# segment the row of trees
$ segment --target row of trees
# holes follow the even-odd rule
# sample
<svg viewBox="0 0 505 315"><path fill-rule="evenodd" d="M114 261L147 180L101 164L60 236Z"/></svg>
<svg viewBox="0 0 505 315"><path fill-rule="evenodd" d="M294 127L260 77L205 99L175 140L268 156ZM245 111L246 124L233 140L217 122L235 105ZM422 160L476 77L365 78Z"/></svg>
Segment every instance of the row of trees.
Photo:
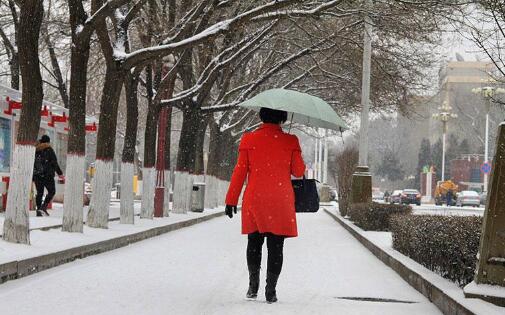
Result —
<svg viewBox="0 0 505 315"><path fill-rule="evenodd" d="M196 175L204 174L203 154L206 131L210 133L207 175L223 179L228 178L235 160L236 145L243 131L254 127L258 122L254 114L236 107L239 103L261 90L271 87L291 88L324 97L345 117L359 110L363 20L364 10L361 1L331 0L327 1L278 0L249 2L218 0L163 0L21 1L1 0L0 4L9 10L1 16L0 33L9 64L8 70L13 88L23 87L23 106L17 139L4 231L4 240L29 244L27 209L35 143L40 123L39 113L44 89L54 88L70 111L69 133L63 227L63 231L82 232L82 187L86 153L85 118L89 106L91 85L101 82L101 91L92 97L99 100L99 125L96 148L96 173L87 223L90 227L107 228L113 159L115 154L118 119L126 119L122 152L122 187L129 187L134 168L137 139L143 135L143 195L141 217L153 218L157 123L161 109L181 112L183 119L177 151L176 171ZM432 47L437 44L441 17L448 16L458 1L383 1L375 1L373 19L376 29L374 40L372 105L375 111L408 110L407 96L426 87L423 72L433 62ZM126 199L121 204L122 223L133 223L133 199ZM164 144L167 170L171 167L169 156L173 147L168 140ZM56 49L71 48L65 67ZM121 98L126 102L125 113L118 113ZM146 113L139 112L140 103L146 103ZM171 127L169 123L166 130L170 139ZM140 130L140 117L145 128Z"/></svg>

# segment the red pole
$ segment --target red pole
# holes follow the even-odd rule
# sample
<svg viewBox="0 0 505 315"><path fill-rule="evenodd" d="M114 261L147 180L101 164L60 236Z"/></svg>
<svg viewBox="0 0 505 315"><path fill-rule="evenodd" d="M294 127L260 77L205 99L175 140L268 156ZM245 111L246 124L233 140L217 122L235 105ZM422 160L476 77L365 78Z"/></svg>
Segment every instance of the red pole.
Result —
<svg viewBox="0 0 505 315"><path fill-rule="evenodd" d="M165 166L165 152L164 150L166 134L166 129L168 114L168 107L163 107L160 112L158 126L158 135L157 156L156 165L157 175L155 192L154 201L154 217L163 217L163 212L165 189L165 180L164 176Z"/></svg>

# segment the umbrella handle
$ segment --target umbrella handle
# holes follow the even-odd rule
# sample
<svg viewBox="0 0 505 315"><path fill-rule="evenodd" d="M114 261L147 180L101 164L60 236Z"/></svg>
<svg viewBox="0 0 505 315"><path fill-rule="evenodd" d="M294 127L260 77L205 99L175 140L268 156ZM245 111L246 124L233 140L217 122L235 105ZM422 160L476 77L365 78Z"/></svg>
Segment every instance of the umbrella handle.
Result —
<svg viewBox="0 0 505 315"><path fill-rule="evenodd" d="M290 133L293 120L294 113L292 113L289 127L288 132L289 133Z"/></svg>

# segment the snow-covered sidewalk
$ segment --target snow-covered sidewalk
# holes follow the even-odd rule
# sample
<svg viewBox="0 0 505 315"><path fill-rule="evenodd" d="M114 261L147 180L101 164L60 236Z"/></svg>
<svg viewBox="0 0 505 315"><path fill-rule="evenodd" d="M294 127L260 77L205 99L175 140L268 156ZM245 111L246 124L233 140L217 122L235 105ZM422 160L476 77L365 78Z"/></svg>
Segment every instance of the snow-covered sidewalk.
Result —
<svg viewBox="0 0 505 315"><path fill-rule="evenodd" d="M30 230L50 227L57 226L62 224L63 210L63 205L58 203L53 203L53 209L48 210L50 216L36 217L36 211L29 211L30 219ZM119 219L120 215L120 205L119 201L111 201L109 215L109 219ZM3 233L3 227L4 217L5 213L0 213L0 235L4 234ZM135 201L135 214L140 214L140 201ZM84 221L86 220L88 211L88 205L83 208L83 215Z"/></svg>
<svg viewBox="0 0 505 315"><path fill-rule="evenodd" d="M246 301L244 297L248 282L245 258L246 238L240 234L240 214L232 220L226 217L219 218L110 252L69 263L28 277L6 283L0 286L1 314L226 314L424 314L440 314L437 308L400 278L396 273L381 262L322 210L316 214L303 214L298 216L300 238L286 240L284 265L278 286L278 296L280 300L277 304L269 305L264 302L263 292L265 269L262 270L262 282L258 301ZM362 301L371 298L379 301ZM264 261L267 256L264 248Z"/></svg>

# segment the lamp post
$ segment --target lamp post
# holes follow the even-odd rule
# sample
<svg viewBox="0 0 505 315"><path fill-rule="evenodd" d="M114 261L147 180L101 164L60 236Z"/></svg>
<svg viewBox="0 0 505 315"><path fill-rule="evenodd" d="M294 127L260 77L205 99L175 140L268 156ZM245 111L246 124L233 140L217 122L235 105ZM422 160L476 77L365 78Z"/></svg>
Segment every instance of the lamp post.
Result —
<svg viewBox="0 0 505 315"><path fill-rule="evenodd" d="M447 124L449 120L453 118L457 118L457 114L452 113L452 107L449 106L447 102L444 102L442 106L438 108L439 112L432 115L433 118L441 121L443 125L442 151L442 181L445 181L445 162L446 142Z"/></svg>
<svg viewBox="0 0 505 315"><path fill-rule="evenodd" d="M368 162L368 139L369 121L370 99L370 86L371 68L372 46L372 36L373 28L370 13L373 7L372 0L365 0L366 12L364 16L363 61L362 81L361 100L361 114L359 140L359 165L353 175L351 191L351 204L372 202L372 177L369 171Z"/></svg>
<svg viewBox="0 0 505 315"><path fill-rule="evenodd" d="M486 118L485 131L485 147L484 162L489 164L489 116L491 105L492 100L497 94L501 94L505 93L505 89L501 88L497 88L489 86L485 87L472 89L472 93L481 95L485 101ZM484 186L483 191L486 192L488 191L488 173L484 173Z"/></svg>

